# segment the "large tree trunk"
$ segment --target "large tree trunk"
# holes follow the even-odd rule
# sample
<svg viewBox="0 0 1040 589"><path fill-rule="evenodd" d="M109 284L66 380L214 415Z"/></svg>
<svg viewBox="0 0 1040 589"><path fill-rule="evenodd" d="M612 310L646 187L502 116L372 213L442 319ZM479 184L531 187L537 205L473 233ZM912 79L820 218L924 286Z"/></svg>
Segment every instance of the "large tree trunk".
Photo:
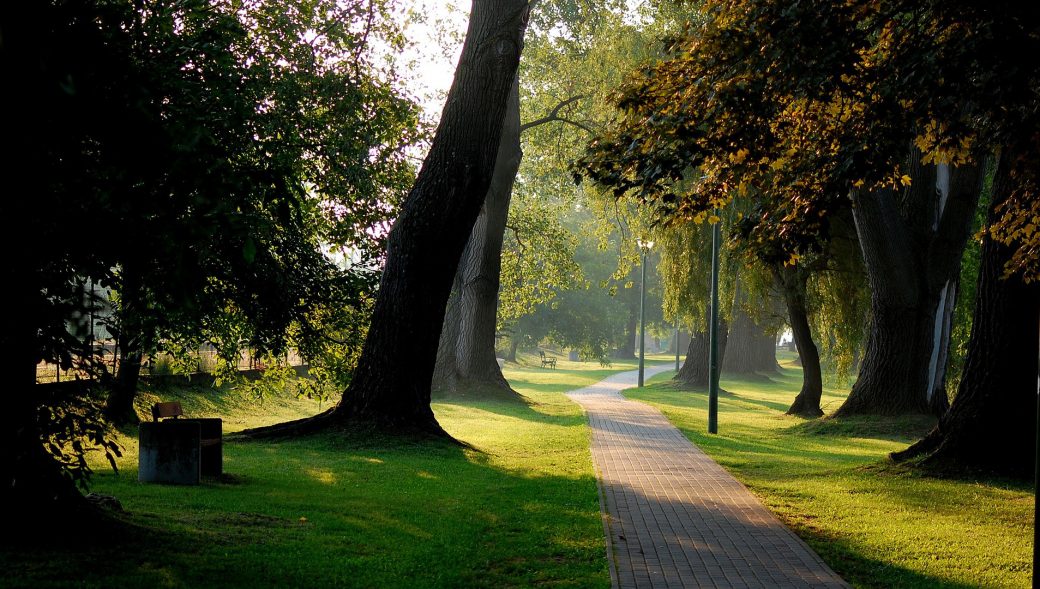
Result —
<svg viewBox="0 0 1040 589"><path fill-rule="evenodd" d="M798 267L781 266L775 270L775 275L783 293L788 311L788 315L803 371L803 383L800 391L786 414L814 417L822 416L823 412L820 406L822 394L822 373L819 353L812 336L806 305L806 271Z"/></svg>
<svg viewBox="0 0 1040 589"><path fill-rule="evenodd" d="M725 355L721 365L722 373L728 375L746 375L755 373L755 356L756 340L760 338L760 330L754 323L744 309L746 295L739 283L735 287L735 291Z"/></svg>
<svg viewBox="0 0 1040 589"><path fill-rule="evenodd" d="M492 180L509 95L517 71L529 9L528 2L516 0L474 0L466 40L442 117L429 152L388 238L388 252L370 327L354 377L339 404L329 414L334 420L353 420L401 431L414 430L443 433L430 408L431 384L445 308L457 266Z"/></svg>
<svg viewBox="0 0 1040 589"><path fill-rule="evenodd" d="M728 349L730 329L728 321L721 318L719 320L719 328L718 355L721 374L721 366L725 359Z"/></svg>
<svg viewBox="0 0 1040 589"><path fill-rule="evenodd" d="M442 328L436 356L434 372L431 385L434 390L447 391L455 391L458 383L458 360L457 356L460 318L459 303L462 280L462 269L461 264L456 273L442 323ZM467 258L470 245L469 241L462 257L463 261Z"/></svg>
<svg viewBox="0 0 1040 589"><path fill-rule="evenodd" d="M776 334L760 326L756 326L756 334L753 343L753 367L755 372L766 374L775 373L779 370L779 365L776 358Z"/></svg>
<svg viewBox="0 0 1040 589"><path fill-rule="evenodd" d="M520 145L519 82L517 77L510 92L495 168L489 191L469 238L456 274L456 289L445 317L435 372L435 388L454 390L460 387L479 389L493 388L503 391L512 391L502 373L495 358L495 334L501 263L501 251L514 182L522 155ZM455 348L449 352L446 347Z"/></svg>
<svg viewBox="0 0 1040 589"><path fill-rule="evenodd" d="M980 470L1027 479L1033 476L1035 451L1038 354L1040 331L1040 283L1025 284L1019 275L1002 280L1005 263L1010 259L1011 249L984 236L973 321L967 356L958 392L949 410L930 434L905 451L892 455L897 461L926 454L925 463L939 468L966 471ZM998 218L997 212L1012 190L1009 169L1013 157L1006 152L1001 158L995 179L989 217L991 223Z"/></svg>
<svg viewBox="0 0 1040 589"><path fill-rule="evenodd" d="M517 353L520 341L519 337L515 332L510 337L509 347L507 351L505 360L510 362L517 363Z"/></svg>
<svg viewBox="0 0 1040 589"><path fill-rule="evenodd" d="M118 425L138 423L139 419L135 409L135 404L140 378L142 359L141 351L126 349L125 344L120 350L119 369L106 402L105 413L107 418L113 423Z"/></svg>
<svg viewBox="0 0 1040 589"><path fill-rule="evenodd" d="M48 239L49 231L36 228L32 220L40 218L40 182L50 168L42 163L54 136L53 118L43 116L53 101L48 100L56 75L64 69L62 63L52 63L43 47L53 35L54 11L51 3L33 3L18 7L6 3L0 11L3 40L0 44L0 69L8 85L22 89L17 92L4 92L0 102L3 112L9 113L4 137L10 145L18 145L6 157L5 197L0 205L0 220L5 224L0 234L0 249L14 253L5 264L5 299L9 312L0 335L0 356L5 366L0 427L0 543L24 543L31 537L52 544L68 538L98 537L88 520L94 511L46 448L40 408L43 402L35 371L44 351L40 330L52 319L56 309L46 300L45 284L55 277L49 273L67 276L68 260L59 256ZM25 239L25 229L30 227L31 239ZM49 211L61 217L69 211Z"/></svg>
<svg viewBox="0 0 1040 589"><path fill-rule="evenodd" d="M944 378L945 367L930 362L933 350L944 342L935 338L936 324L945 314L939 307L943 290L954 276L970 230L970 225L981 189L982 169L980 165L962 166L951 170L923 164L915 151L910 168L913 183L900 198L890 189L869 194L853 191L854 217L871 289L871 313L868 339L858 378L849 396L834 415L928 413L935 384Z"/></svg>
<svg viewBox="0 0 1040 589"><path fill-rule="evenodd" d="M673 378L685 385L695 387L707 387L709 383L709 339L707 331L694 331L690 340L685 359L679 370Z"/></svg>
<svg viewBox="0 0 1040 589"><path fill-rule="evenodd" d="M692 331L685 359L679 370L673 379L687 386L696 387L707 387L709 383L709 347L710 341L708 329ZM705 312L705 325L710 321L710 312Z"/></svg>
<svg viewBox="0 0 1040 589"><path fill-rule="evenodd" d="M33 303L31 285L14 282L17 291L21 286L25 297L14 296L15 306L23 312L14 314L0 337L0 353L9 367L4 377L8 393L4 397L4 409L0 413L0 502L0 515L4 522L0 542L24 541L28 534L54 539L55 529L75 529L98 514L85 500L70 479L64 476L60 466L44 447L45 439L40 427L41 385L36 385L36 370L39 347L33 320L39 319L32 311L44 307ZM14 276L30 277L30 272L18 273ZM80 386L75 382L68 382L61 386Z"/></svg>
<svg viewBox="0 0 1040 589"><path fill-rule="evenodd" d="M615 353L615 357L619 359L631 359L635 358L636 343L639 317L638 308L630 306L628 310L628 316L625 325L625 332L622 344Z"/></svg>

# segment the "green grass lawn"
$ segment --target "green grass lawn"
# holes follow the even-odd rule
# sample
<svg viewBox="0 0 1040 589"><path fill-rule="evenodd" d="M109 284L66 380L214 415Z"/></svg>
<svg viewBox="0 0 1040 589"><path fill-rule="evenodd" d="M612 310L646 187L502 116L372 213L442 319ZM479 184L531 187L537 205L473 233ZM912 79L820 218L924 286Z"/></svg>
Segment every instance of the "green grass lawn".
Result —
<svg viewBox="0 0 1040 589"><path fill-rule="evenodd" d="M282 442L227 442L225 448L226 480L189 488L136 483L136 440L132 429L121 438L126 451L118 476L98 461L92 490L118 497L127 511L128 532L113 542L98 541L88 532L65 547L0 550L1 587L326 587L524 587L528 586L609 587L603 532L584 415L560 393L594 383L613 372L635 368L635 362L615 362L611 367L568 361L559 353L558 370L539 369L537 356L522 357L523 366L507 365L506 375L528 402L478 400L466 395L433 403L442 426L475 450L447 443L415 444L370 437L326 435ZM848 580L858 587L1024 587L1029 585L1033 495L1027 486L993 482L931 479L885 463L886 453L901 448L932 425L928 419L805 420L783 414L801 383L798 369L790 367L770 381L723 381L718 436L706 435L706 393L678 390L668 383L671 372L653 377L646 388L625 393L658 407L689 437L744 482ZM157 400L181 400L189 416L223 416L226 433L317 413L316 402L271 396L261 404L238 393L198 387L154 391L141 398L142 409ZM824 409L835 410L843 395L827 390ZM656 355L650 362L673 361L668 355Z"/></svg>
<svg viewBox="0 0 1040 589"><path fill-rule="evenodd" d="M446 443L412 445L378 439L345 439L329 435L284 442L231 442L224 444L226 481L187 487L139 484L136 480L136 441L127 436L119 475L99 465L91 490L117 496L137 530L112 545L90 541L89 535L71 548L0 552L0 586L167 587L327 587L523 587L537 585L572 587L609 587L602 525L589 448L589 432L580 409L560 393L598 381L610 373L635 367L632 362L617 362L608 370L596 364L560 361L558 370L541 369L527 357L527 367L508 365L507 377L529 402L493 401L437 402L433 408L445 429L477 451ZM226 432L316 413L318 404L287 398L267 398L262 407L234 393L173 389L144 396L142 407L158 399L183 401L187 415L224 416Z"/></svg>
<svg viewBox="0 0 1040 589"><path fill-rule="evenodd" d="M656 406L693 441L751 489L763 502L812 546L839 573L856 587L1029 587L1031 569L1033 493L1030 486L1002 481L959 481L925 477L887 463L886 453L903 448L930 428L933 421L927 418L812 420L783 415L801 384L800 368L789 367L769 382L723 379L719 405L719 435L707 435L707 392L678 390L669 382L672 372L656 375L644 389L628 389L624 395ZM826 412L836 410L847 391L827 390L822 401Z"/></svg>

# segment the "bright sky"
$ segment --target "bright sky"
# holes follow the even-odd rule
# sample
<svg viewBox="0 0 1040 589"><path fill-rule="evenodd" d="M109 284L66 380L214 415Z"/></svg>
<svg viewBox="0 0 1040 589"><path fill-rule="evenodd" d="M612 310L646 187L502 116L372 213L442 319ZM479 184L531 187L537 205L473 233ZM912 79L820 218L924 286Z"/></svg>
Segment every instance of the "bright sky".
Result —
<svg viewBox="0 0 1040 589"><path fill-rule="evenodd" d="M407 69L408 91L415 96L423 107L429 120L435 122L439 119L446 94L450 87L461 50L469 15L470 5L469 0L405 0L399 4L403 19L411 20L405 30L405 36L413 43L404 53L402 63Z"/></svg>

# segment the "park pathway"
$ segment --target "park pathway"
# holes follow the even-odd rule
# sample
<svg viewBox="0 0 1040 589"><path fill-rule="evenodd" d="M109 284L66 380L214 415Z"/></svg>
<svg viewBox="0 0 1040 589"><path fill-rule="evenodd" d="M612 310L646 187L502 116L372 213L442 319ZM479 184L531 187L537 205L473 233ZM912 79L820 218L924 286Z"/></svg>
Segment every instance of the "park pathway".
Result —
<svg viewBox="0 0 1040 589"><path fill-rule="evenodd" d="M849 587L803 542L785 527L741 484L692 443L655 408L623 398L619 391L636 385L636 370L614 375L594 385L567 394L585 409L592 429L592 453L602 498L612 581L614 588L742 588ZM647 367L646 377L667 370L668 365Z"/></svg>

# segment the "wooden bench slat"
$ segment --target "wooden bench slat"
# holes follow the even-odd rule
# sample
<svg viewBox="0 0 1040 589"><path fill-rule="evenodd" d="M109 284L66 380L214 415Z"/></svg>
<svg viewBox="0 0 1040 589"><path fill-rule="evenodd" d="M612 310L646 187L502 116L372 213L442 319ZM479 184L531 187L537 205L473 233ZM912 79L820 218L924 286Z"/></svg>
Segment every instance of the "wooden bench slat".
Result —
<svg viewBox="0 0 1040 589"><path fill-rule="evenodd" d="M180 402L160 402L153 405L152 410L153 419L157 421L162 418L175 418L183 415L183 410Z"/></svg>

